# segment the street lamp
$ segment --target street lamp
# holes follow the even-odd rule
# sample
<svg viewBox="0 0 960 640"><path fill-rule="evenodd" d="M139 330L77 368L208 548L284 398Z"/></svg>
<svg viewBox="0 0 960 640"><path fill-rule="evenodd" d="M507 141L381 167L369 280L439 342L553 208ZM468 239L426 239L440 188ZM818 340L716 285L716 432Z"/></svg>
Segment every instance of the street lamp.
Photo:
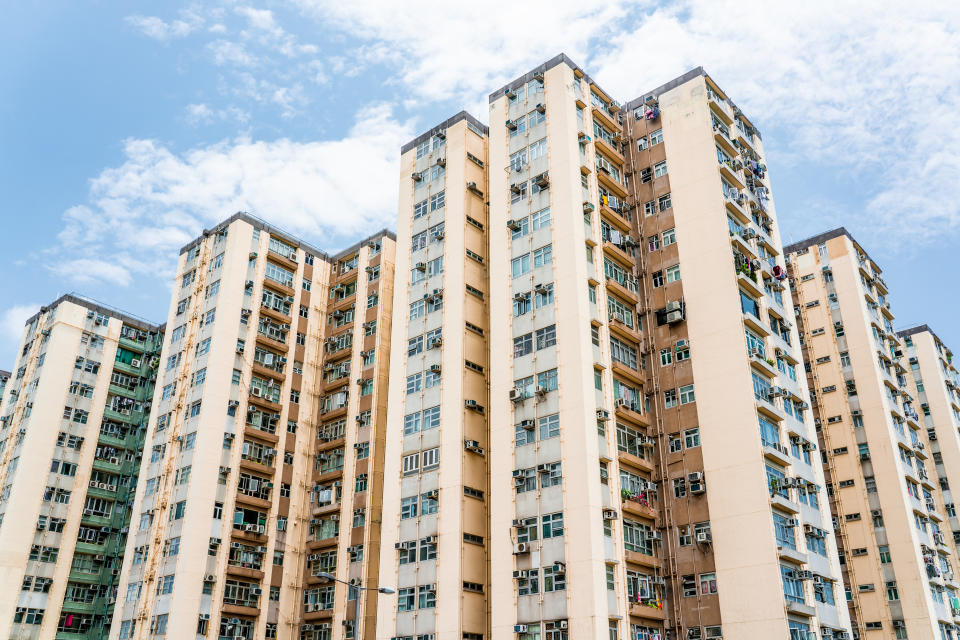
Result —
<svg viewBox="0 0 960 640"><path fill-rule="evenodd" d="M354 625L354 638L357 640L361 639L360 632L360 591L376 591L382 594L388 595L396 593L394 589L380 586L376 587L363 587L336 578L333 574L325 572L321 572L315 575L319 578L340 583L348 586L350 590L355 590ZM350 591L348 590L348 600Z"/></svg>

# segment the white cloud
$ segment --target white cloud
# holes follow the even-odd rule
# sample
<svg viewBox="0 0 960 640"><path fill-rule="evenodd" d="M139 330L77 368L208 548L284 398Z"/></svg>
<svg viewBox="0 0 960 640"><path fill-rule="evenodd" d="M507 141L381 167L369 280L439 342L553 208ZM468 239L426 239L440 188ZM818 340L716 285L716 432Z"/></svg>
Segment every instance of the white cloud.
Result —
<svg viewBox="0 0 960 640"><path fill-rule="evenodd" d="M127 23L141 31L146 36L159 41L167 41L178 38L183 38L203 26L205 19L193 10L182 10L179 14L179 18L168 22L158 17L135 15L126 17Z"/></svg>
<svg viewBox="0 0 960 640"><path fill-rule="evenodd" d="M861 209L851 210L834 204L834 216L873 235L871 241L895 248L906 240L933 241L943 234L960 232L960 89L956 82L956 69L960 67L960 5L918 5L905 12L902 4L889 1L846 4L817 0L800 3L772 3L755 0L732 3L692 0L644 15L632 29L616 33L592 61L596 77L610 90L625 98L634 97L700 64L768 134L766 140L774 183L793 168L843 175L838 182L871 194ZM781 217L789 214L804 231L815 232L821 229L804 223L804 212L780 209ZM624 65L624 60L649 60L649 66ZM826 195L818 192L809 199L813 204Z"/></svg>
<svg viewBox="0 0 960 640"><path fill-rule="evenodd" d="M172 278L177 250L201 231L240 210L246 210L311 241L322 249L336 250L382 227L395 226L399 146L414 135L412 125L395 120L390 105L379 104L357 112L354 125L342 139L302 143L289 140L255 141L241 138L178 153L153 140L129 139L124 147L125 161L120 166L102 171L92 182L87 203L70 208L64 215L64 227L59 236L57 276L79 283L102 282L124 287L138 277ZM98 255L111 255L110 262L92 258L94 248Z"/></svg>
<svg viewBox="0 0 960 640"><path fill-rule="evenodd" d="M920 4L909 9L891 0L844 3L815 0L799 3L773 3L766 0L683 0L658 6L646 0L615 0L598 6L572 1L519 3L497 0L485 4L482 20L472 6L423 0L346 3L335 0L295 0L302 11L358 42L327 62L332 74L353 76L376 64L390 65L405 93L400 99L411 109L426 101L448 100L485 115L486 94L562 50L579 63L608 91L629 100L701 64L765 132L775 190L778 177L792 170L829 172L832 183L849 184L863 205L854 210L833 203L835 215L874 233L874 242L928 241L960 231L960 90L955 77L960 64L960 4ZM812 233L803 212L780 209L781 216L791 216ZM812 207L828 194L818 193L810 197Z"/></svg>
<svg viewBox="0 0 960 640"><path fill-rule="evenodd" d="M186 107L187 115L187 120L192 124L208 123L212 122L215 116L215 112L206 104L191 104Z"/></svg>
<svg viewBox="0 0 960 640"><path fill-rule="evenodd" d="M283 29L278 26L274 18L272 11L266 10L256 9L252 7L238 7L237 12L247 18L251 27L268 32L275 35L279 35L283 34Z"/></svg>
<svg viewBox="0 0 960 640"><path fill-rule="evenodd" d="M476 7L458 3L438 3L432 0L416 0L400 3L387 0L349 3L332 0L295 0L303 11L321 20L329 28L341 29L366 43L331 61L334 71L348 75L357 73L369 64L390 62L399 68L400 81L423 100L455 99L472 105L483 95L531 67L562 51L578 59L585 59L591 41L605 34L626 18L627 0L615 0L598 4L583 3L577 0L558 0L551 2L515 2L511 0L491 0L483 4L481 15Z"/></svg>
<svg viewBox="0 0 960 640"><path fill-rule="evenodd" d="M26 320L39 311L41 304L30 303L15 305L4 310L0 316L0 342L4 343L1 350L12 354L22 338ZM7 368L14 366L14 361L0 363L0 367Z"/></svg>
<svg viewBox="0 0 960 640"><path fill-rule="evenodd" d="M256 56L248 52L244 44L239 42L235 42L221 39L212 42L207 45L208 49L213 53L215 64L219 66L232 65L244 67L249 67L255 65L258 61Z"/></svg>
<svg viewBox="0 0 960 640"><path fill-rule="evenodd" d="M122 264L101 259L80 258L55 264L49 268L56 275L66 278L75 283L83 284L101 282L118 286L128 286L132 279L130 269Z"/></svg>
<svg viewBox="0 0 960 640"><path fill-rule="evenodd" d="M188 123L195 126L205 124L209 124L220 121L231 120L241 124L246 124L250 119L250 114L234 106L229 106L224 109L215 109L204 103L187 105L185 118Z"/></svg>

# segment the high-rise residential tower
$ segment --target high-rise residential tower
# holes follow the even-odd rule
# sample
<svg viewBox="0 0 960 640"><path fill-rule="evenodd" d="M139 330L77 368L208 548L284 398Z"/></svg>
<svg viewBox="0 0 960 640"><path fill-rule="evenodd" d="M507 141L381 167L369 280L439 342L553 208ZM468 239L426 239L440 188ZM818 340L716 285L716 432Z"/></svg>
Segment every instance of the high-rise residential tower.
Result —
<svg viewBox="0 0 960 640"><path fill-rule="evenodd" d="M912 390L919 405L922 425L926 430L928 443L942 493L945 511L955 545L960 542L960 522L957 517L953 486L960 488L960 420L960 375L954 362L953 353L927 325L920 325L896 332L905 344ZM960 594L955 591L949 602L954 615L960 614Z"/></svg>
<svg viewBox="0 0 960 640"><path fill-rule="evenodd" d="M487 128L463 111L406 144L402 147L393 337L387 444L384 465L384 501L380 581L396 588L396 596L380 599L377 638L480 640L487 637L491 585L488 574L490 558L488 443L488 378L490 367L503 366L508 354L491 352L489 345L489 283L487 271Z"/></svg>
<svg viewBox="0 0 960 640"><path fill-rule="evenodd" d="M0 636L7 638L104 638L108 637L143 444L163 336L161 327L74 295L65 295L27 320L18 358L0 407L0 581Z"/></svg>
<svg viewBox="0 0 960 640"><path fill-rule="evenodd" d="M149 428L111 638L216 636L222 638L326 638L335 623L354 636L353 608L346 605L348 596L376 577L376 561L363 550L376 547L378 500L370 491L379 482L368 466L382 454L383 395L377 390L387 382L379 368L390 338L378 333L378 323L389 325L389 305L381 308L378 287L392 276L393 238L385 231L333 258L248 214L237 213L181 250ZM321 571L347 583L318 585Z"/></svg>
<svg viewBox="0 0 960 640"><path fill-rule="evenodd" d="M949 530L942 487L948 486L930 473L931 444L910 383L904 344L894 330L894 318L880 267L845 229L841 228L791 244L787 251L797 319L802 329L804 354L828 484L827 491L838 536L851 620L862 638L952 639L954 617L950 602L957 602L956 548ZM944 446L957 439L955 424L943 423ZM943 407L947 407L946 386L935 384ZM941 374L934 361L928 375Z"/></svg>
<svg viewBox="0 0 960 640"><path fill-rule="evenodd" d="M671 638L846 637L850 625L839 595L840 574L803 376L795 371L801 359L761 142L754 127L700 68L622 107L563 54L491 94L489 142L485 130L463 113L403 147L398 274L410 269L411 281L397 287L396 306L412 305L408 326L395 325L394 342L407 338L408 356L395 355L392 378L408 380L406 389L391 388L391 428L405 433L388 436L381 582L398 575L399 598L381 600L379 639L422 640L483 637L563 640L570 637ZM445 335L436 353L419 348L440 327ZM451 354L451 334L456 345L474 345L481 355ZM422 428L434 410L441 416L439 433ZM423 498L439 497L439 513L423 512ZM431 316L429 304L440 291L444 308ZM431 228L444 224L440 241L431 241Z"/></svg>

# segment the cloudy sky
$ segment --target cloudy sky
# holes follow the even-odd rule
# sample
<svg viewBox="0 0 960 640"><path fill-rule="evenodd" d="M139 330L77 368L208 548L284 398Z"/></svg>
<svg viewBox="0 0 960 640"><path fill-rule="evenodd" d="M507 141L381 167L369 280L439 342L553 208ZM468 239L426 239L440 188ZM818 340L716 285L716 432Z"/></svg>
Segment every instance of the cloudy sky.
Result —
<svg viewBox="0 0 960 640"><path fill-rule="evenodd" d="M11 367L24 318L60 294L75 291L156 321L164 320L176 250L204 228L242 208L334 251L370 231L395 224L399 145L464 107L486 121L486 94L562 50L619 99L630 99L701 64L762 130L785 241L795 240L843 224L885 269L900 327L927 321L955 349L960 349L958 283L960 220L960 3L798 2L691 0L671 3L613 0L600 4L579 1L462 3L416 0L402 2L325 0L168 2L55 0L44 3L7 3L0 26L0 217L4 222L0 260L0 369Z"/></svg>

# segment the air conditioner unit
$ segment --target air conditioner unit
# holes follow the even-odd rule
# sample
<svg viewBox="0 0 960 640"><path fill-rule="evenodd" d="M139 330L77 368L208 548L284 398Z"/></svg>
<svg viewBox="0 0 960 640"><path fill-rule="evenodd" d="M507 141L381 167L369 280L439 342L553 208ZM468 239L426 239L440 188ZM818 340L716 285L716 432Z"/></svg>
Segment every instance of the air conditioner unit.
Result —
<svg viewBox="0 0 960 640"><path fill-rule="evenodd" d="M596 411L597 421L608 421L610 417L609 411L602 409L597 409Z"/></svg>
<svg viewBox="0 0 960 640"><path fill-rule="evenodd" d="M523 542L519 543L515 543L513 547L513 555L517 555L529 553L530 549L529 543Z"/></svg>
<svg viewBox="0 0 960 640"><path fill-rule="evenodd" d="M541 397L545 396L548 391L549 390L545 387L541 386L537 386L535 390L536 395L540 397Z"/></svg>
<svg viewBox="0 0 960 640"><path fill-rule="evenodd" d="M528 579L530 576L530 570L514 570L512 573L512 577L515 579Z"/></svg>
<svg viewBox="0 0 960 640"><path fill-rule="evenodd" d="M528 629L528 625L524 624L518 624L513 626L513 632L516 634L523 633L527 633Z"/></svg>
<svg viewBox="0 0 960 640"><path fill-rule="evenodd" d="M262 392L261 388L257 387L251 387L250 392L251 395L255 397L262 397Z"/></svg>
<svg viewBox="0 0 960 640"><path fill-rule="evenodd" d="M670 301L666 303L665 310L668 314L669 313L677 311L681 311L682 307L682 303L679 301Z"/></svg>
<svg viewBox="0 0 960 640"><path fill-rule="evenodd" d="M477 453L482 455L484 451L479 442L475 440L465 440L464 445L465 449L472 452Z"/></svg>
<svg viewBox="0 0 960 640"><path fill-rule="evenodd" d="M526 430L533 430L535 427L535 421L531 419L525 419L527 420L522 420L519 424L520 427Z"/></svg>
<svg viewBox="0 0 960 640"><path fill-rule="evenodd" d="M565 573L566 567L566 563L559 561L553 563L552 570L556 573Z"/></svg>
<svg viewBox="0 0 960 640"><path fill-rule="evenodd" d="M538 473L549 473L550 471L550 464L544 463L542 463L537 465L536 469Z"/></svg>
<svg viewBox="0 0 960 640"><path fill-rule="evenodd" d="M614 520L618 519L618 514L616 510L611 508L603 508L603 520Z"/></svg>
<svg viewBox="0 0 960 640"><path fill-rule="evenodd" d="M567 629L568 627L568 621L566 620L558 620L560 621L556 621L555 625L557 629Z"/></svg>
<svg viewBox="0 0 960 640"><path fill-rule="evenodd" d="M513 387L509 393L509 397L510 401L515 402L521 402L525 399L523 389L519 387Z"/></svg>
<svg viewBox="0 0 960 640"><path fill-rule="evenodd" d="M521 229L521 224L518 220L512 219L507 220L507 227L512 231L517 231Z"/></svg>
<svg viewBox="0 0 960 640"><path fill-rule="evenodd" d="M674 311L666 314L666 322L669 324L674 324L683 321L683 313L680 311Z"/></svg>
<svg viewBox="0 0 960 640"><path fill-rule="evenodd" d="M425 492L427 493L422 494L428 499L436 500L439 496L439 491L436 489Z"/></svg>
<svg viewBox="0 0 960 640"><path fill-rule="evenodd" d="M615 399L614 404L615 408L619 408L628 406L627 405L627 403L626 399L622 398L619 398Z"/></svg>
<svg viewBox="0 0 960 640"><path fill-rule="evenodd" d="M696 542L699 544L704 544L712 542L712 537L711 532L707 531L698 531L696 534Z"/></svg>

